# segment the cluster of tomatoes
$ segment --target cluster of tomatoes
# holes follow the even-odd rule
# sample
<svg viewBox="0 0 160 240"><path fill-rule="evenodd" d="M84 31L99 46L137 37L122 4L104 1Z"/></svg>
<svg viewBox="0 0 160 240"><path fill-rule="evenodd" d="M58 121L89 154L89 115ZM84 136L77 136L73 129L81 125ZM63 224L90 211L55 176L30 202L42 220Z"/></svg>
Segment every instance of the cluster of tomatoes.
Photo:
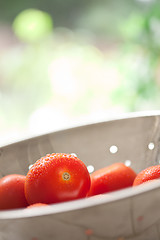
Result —
<svg viewBox="0 0 160 240"><path fill-rule="evenodd" d="M160 165L150 167L137 174L135 172L132 168L128 167L122 163L115 163L107 167L98 170L91 174L88 171L86 166L79 158L72 154L58 153L52 153L45 156L36 161L29 170L26 176L17 174L8 175L0 179L0 210L4 210L22 208L30 208L36 206L40 206L73 200L110 192L141 184L143 183L160 177Z"/></svg>

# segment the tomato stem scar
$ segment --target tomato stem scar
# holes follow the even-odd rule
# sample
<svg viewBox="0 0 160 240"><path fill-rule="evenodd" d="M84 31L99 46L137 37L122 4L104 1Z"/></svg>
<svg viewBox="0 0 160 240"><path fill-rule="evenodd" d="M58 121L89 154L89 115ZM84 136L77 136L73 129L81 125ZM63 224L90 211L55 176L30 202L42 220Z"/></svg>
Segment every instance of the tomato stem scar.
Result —
<svg viewBox="0 0 160 240"><path fill-rule="evenodd" d="M64 172L62 176L64 180L69 180L70 178L70 174L68 172Z"/></svg>

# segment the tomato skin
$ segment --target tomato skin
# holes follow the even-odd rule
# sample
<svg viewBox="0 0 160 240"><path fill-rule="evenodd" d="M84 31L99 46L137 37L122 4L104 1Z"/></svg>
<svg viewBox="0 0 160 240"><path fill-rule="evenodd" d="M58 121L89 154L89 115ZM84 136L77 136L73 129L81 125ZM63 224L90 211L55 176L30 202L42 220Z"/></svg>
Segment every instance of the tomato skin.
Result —
<svg viewBox="0 0 160 240"><path fill-rule="evenodd" d="M24 208L29 205L28 204L25 197L24 190L24 185L26 177L24 175L14 174L10 174L12 175L7 175L4 177L0 179L0 210L4 210L20 208Z"/></svg>
<svg viewBox="0 0 160 240"><path fill-rule="evenodd" d="M90 187L90 175L84 163L79 159L73 155L69 154L58 153L54 154L48 154L37 161L30 169L26 177L25 188L25 195L27 200L29 204L33 204L39 202L48 204L72 200L86 197Z"/></svg>
<svg viewBox="0 0 160 240"><path fill-rule="evenodd" d="M111 192L117 190L123 189L124 188L131 187L136 176L136 174L131 168L126 166L122 163L115 163L111 165L98 170L91 174L91 186L88 196L91 196L106 193Z"/></svg>
<svg viewBox="0 0 160 240"><path fill-rule="evenodd" d="M136 186L151 180L154 180L160 178L160 165L155 165L157 166L151 166L143 170L138 174L133 183L133 186Z"/></svg>

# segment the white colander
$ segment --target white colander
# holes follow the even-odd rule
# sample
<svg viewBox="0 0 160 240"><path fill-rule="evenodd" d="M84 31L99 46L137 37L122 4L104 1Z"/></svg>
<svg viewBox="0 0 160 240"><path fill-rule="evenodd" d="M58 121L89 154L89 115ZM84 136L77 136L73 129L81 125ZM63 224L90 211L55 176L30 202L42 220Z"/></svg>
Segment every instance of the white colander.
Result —
<svg viewBox="0 0 160 240"><path fill-rule="evenodd" d="M0 211L0 240L99 240L139 240L143 239L148 240L160 240L160 181L142 185L135 187L113 192L109 194L99 195L89 198L58 204L54 204L48 207L15 210L9 211ZM41 157L49 153L55 152L74 153L87 165L89 169L98 169L116 162L123 162L127 165L132 167L137 173L148 166L159 164L160 158L160 112L151 112L147 113L136 113L111 120L89 124L59 131L17 142L0 148L0 177L13 173L22 174L26 174L29 166Z"/></svg>

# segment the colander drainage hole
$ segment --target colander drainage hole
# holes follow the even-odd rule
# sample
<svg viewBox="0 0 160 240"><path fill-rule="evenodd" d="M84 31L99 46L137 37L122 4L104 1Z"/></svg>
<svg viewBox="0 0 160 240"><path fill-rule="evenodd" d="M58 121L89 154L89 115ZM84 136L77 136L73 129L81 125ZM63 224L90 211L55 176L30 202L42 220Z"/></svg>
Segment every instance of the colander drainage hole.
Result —
<svg viewBox="0 0 160 240"><path fill-rule="evenodd" d="M128 167L131 165L131 160L126 160L124 164Z"/></svg>
<svg viewBox="0 0 160 240"><path fill-rule="evenodd" d="M88 172L90 173L94 172L94 166L93 165L89 165L88 167L87 165Z"/></svg>
<svg viewBox="0 0 160 240"><path fill-rule="evenodd" d="M32 164L30 164L28 168L29 169L34 165Z"/></svg>
<svg viewBox="0 0 160 240"><path fill-rule="evenodd" d="M77 157L77 154L75 153L72 153L70 154L74 156Z"/></svg>
<svg viewBox="0 0 160 240"><path fill-rule="evenodd" d="M109 150L110 150L111 153L114 154L118 152L118 147L114 145L112 145Z"/></svg>
<svg viewBox="0 0 160 240"><path fill-rule="evenodd" d="M148 149L151 150L153 150L155 146L153 142L150 142L148 145Z"/></svg>

